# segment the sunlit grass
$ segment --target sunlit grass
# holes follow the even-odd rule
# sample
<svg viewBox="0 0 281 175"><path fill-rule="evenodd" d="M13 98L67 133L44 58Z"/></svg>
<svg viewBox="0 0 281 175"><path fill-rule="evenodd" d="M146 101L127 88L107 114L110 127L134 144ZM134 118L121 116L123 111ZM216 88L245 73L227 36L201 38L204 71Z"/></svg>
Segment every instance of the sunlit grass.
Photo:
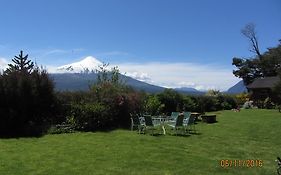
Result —
<svg viewBox="0 0 281 175"><path fill-rule="evenodd" d="M199 174L274 174L276 170L276 164L274 161L277 155L281 156L281 113L275 110L242 110L241 112L225 111L217 112L217 118L218 122L214 124L198 123L196 127L200 134L193 134L187 137L175 136L168 135L164 136L160 136L140 135L135 132L121 130L117 130L112 132L78 133L55 135L47 135L41 138L0 139L0 174L6 175L13 174L44 174L48 175L65 174L69 175L86 174ZM219 165L221 159L238 160L257 159L263 162L262 167L235 167L223 168Z"/></svg>

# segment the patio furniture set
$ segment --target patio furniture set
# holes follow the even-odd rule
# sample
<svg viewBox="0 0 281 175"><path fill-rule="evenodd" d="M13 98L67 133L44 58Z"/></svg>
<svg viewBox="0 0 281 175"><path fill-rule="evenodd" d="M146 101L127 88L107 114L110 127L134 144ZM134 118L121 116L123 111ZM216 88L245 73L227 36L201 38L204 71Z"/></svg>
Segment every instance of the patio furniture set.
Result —
<svg viewBox="0 0 281 175"><path fill-rule="evenodd" d="M154 135L156 131L162 130L162 132L157 134L161 134L166 135L166 131L169 127L176 135L181 134L187 134L192 132L196 133L195 123L197 116L198 118L198 113L185 112L181 113L177 112L172 112L171 116L155 116L140 114L131 114L131 130L137 130L139 134L144 133L142 134L149 133L153 135Z"/></svg>

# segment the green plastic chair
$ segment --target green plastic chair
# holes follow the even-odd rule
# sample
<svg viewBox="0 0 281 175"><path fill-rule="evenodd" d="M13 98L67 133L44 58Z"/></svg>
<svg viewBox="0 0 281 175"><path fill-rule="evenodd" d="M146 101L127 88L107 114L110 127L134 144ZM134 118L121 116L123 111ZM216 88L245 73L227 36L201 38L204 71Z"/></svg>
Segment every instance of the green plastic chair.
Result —
<svg viewBox="0 0 281 175"><path fill-rule="evenodd" d="M147 131L151 131L151 135L154 135L154 130L155 132L158 128L157 129L158 125L155 125L152 120L152 116L150 115L143 115L145 122L145 133Z"/></svg>
<svg viewBox="0 0 281 175"><path fill-rule="evenodd" d="M170 118L170 120L175 121L176 121L176 119L179 115L181 113L177 112L172 112Z"/></svg>
<svg viewBox="0 0 281 175"><path fill-rule="evenodd" d="M170 128L171 126L174 131L177 136L180 130L181 131L185 131L184 120L184 115L178 115L176 119L176 122L173 124L169 124Z"/></svg>
<svg viewBox="0 0 281 175"><path fill-rule="evenodd" d="M191 112L184 112L184 119L189 119L190 115L191 115Z"/></svg>
<svg viewBox="0 0 281 175"><path fill-rule="evenodd" d="M184 112L184 125L186 129L187 132L188 130L188 124L191 113L192 112Z"/></svg>
<svg viewBox="0 0 281 175"><path fill-rule="evenodd" d="M135 114L130 114L131 118L131 131L136 130L137 130L139 134L144 133L144 127L146 127L142 124L141 123L139 117Z"/></svg>
<svg viewBox="0 0 281 175"><path fill-rule="evenodd" d="M193 130L196 134L195 122L196 116L194 115L190 115L189 119L188 120L187 127L189 127L188 131L192 132Z"/></svg>

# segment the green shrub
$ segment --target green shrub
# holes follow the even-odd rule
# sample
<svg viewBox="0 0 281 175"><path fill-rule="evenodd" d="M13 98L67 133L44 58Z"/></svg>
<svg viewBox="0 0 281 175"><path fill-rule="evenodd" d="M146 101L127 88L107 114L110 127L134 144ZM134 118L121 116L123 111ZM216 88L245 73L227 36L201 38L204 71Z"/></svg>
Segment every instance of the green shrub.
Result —
<svg viewBox="0 0 281 175"><path fill-rule="evenodd" d="M275 105L268 96L264 101L263 103L263 107L267 109L273 109Z"/></svg>
<svg viewBox="0 0 281 175"><path fill-rule="evenodd" d="M198 101L197 103L196 99L189 96L183 96L183 107L182 111L198 111L197 108L198 108L197 105Z"/></svg>
<svg viewBox="0 0 281 175"><path fill-rule="evenodd" d="M68 124L72 124L73 126L76 130L87 131L94 131L103 129L108 127L112 121L113 120L110 116L107 106L103 105L99 103L96 103L92 104L76 104L71 106L71 115L67 117L68 123Z"/></svg>
<svg viewBox="0 0 281 175"><path fill-rule="evenodd" d="M22 50L20 55L15 57L12 61L16 64L10 64L8 69L4 71L4 73L0 75L0 92L1 96L0 101L0 136L8 137L27 136L37 136L43 134L46 130L52 119L55 114L56 99L53 92L54 86L46 71L34 66L30 60L27 61L28 55L24 56Z"/></svg>
<svg viewBox="0 0 281 175"><path fill-rule="evenodd" d="M115 83L107 81L94 84L88 92L69 92L57 93L59 101L62 103L60 109L62 116L66 116L63 121L55 124L63 123L63 122L72 126L75 130L86 131L107 130L117 128L128 128L130 124L130 113L143 111L144 106L143 102L144 100L145 94L137 92L130 88L121 84ZM59 121L64 117L60 117L55 121Z"/></svg>
<svg viewBox="0 0 281 175"><path fill-rule="evenodd" d="M202 112L214 111L223 110L229 110L235 108L237 108L237 104L235 99L231 96L225 95L219 94L221 95L213 96L201 96L197 97L197 101L198 107L197 111Z"/></svg>
<svg viewBox="0 0 281 175"><path fill-rule="evenodd" d="M58 134L67 133L71 133L75 131L75 129L72 125L66 124L61 124L57 125L54 125L49 128L47 133L50 134Z"/></svg>
<svg viewBox="0 0 281 175"><path fill-rule="evenodd" d="M153 115L157 115L161 114L165 105L163 104L161 104L161 103L157 96L153 95L150 95L147 100L145 106L146 110L145 108L145 112L150 114Z"/></svg>
<svg viewBox="0 0 281 175"><path fill-rule="evenodd" d="M241 106L247 101L249 101L250 97L248 93L240 93L242 94L237 94L235 97L237 104L237 105Z"/></svg>
<svg viewBox="0 0 281 175"><path fill-rule="evenodd" d="M236 99L232 96L224 95L223 98L223 102L221 104L222 109L225 110L236 109L238 106Z"/></svg>
<svg viewBox="0 0 281 175"><path fill-rule="evenodd" d="M203 102L204 110L205 111L215 111L220 110L219 107L220 106L219 102L217 98L212 96L202 96L204 103Z"/></svg>
<svg viewBox="0 0 281 175"><path fill-rule="evenodd" d="M182 110L183 106L183 104L182 95L175 91L176 90L169 89L167 89L163 92L158 94L157 97L161 103L162 104L164 104L162 113L169 115L173 112Z"/></svg>
<svg viewBox="0 0 281 175"><path fill-rule="evenodd" d="M227 110L229 110L234 109L231 104L228 103L224 101L224 102L221 103L221 105L222 109Z"/></svg>

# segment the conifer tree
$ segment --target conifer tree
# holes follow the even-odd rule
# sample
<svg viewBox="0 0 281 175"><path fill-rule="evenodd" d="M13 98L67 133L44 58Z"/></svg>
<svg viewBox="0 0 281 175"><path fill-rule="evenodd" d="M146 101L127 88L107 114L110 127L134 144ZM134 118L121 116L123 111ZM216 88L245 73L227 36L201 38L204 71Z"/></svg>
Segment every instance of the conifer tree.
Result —
<svg viewBox="0 0 281 175"><path fill-rule="evenodd" d="M34 63L30 60L28 60L28 54L24 56L23 55L23 50L22 52L21 50L19 55L14 57L12 60L12 62L16 63L14 65L12 64L8 64L9 68L6 71L6 73L8 73L16 71L27 73L31 73L34 67Z"/></svg>
<svg viewBox="0 0 281 175"><path fill-rule="evenodd" d="M28 60L28 55L23 56L23 51L20 51L20 54L12 59L14 64L9 64L9 66L0 77L0 93L1 97L0 102L0 136L8 137L21 136L33 136L42 134L51 121L54 114L54 104L56 103L54 93L54 86L46 71L35 66L31 60Z"/></svg>

